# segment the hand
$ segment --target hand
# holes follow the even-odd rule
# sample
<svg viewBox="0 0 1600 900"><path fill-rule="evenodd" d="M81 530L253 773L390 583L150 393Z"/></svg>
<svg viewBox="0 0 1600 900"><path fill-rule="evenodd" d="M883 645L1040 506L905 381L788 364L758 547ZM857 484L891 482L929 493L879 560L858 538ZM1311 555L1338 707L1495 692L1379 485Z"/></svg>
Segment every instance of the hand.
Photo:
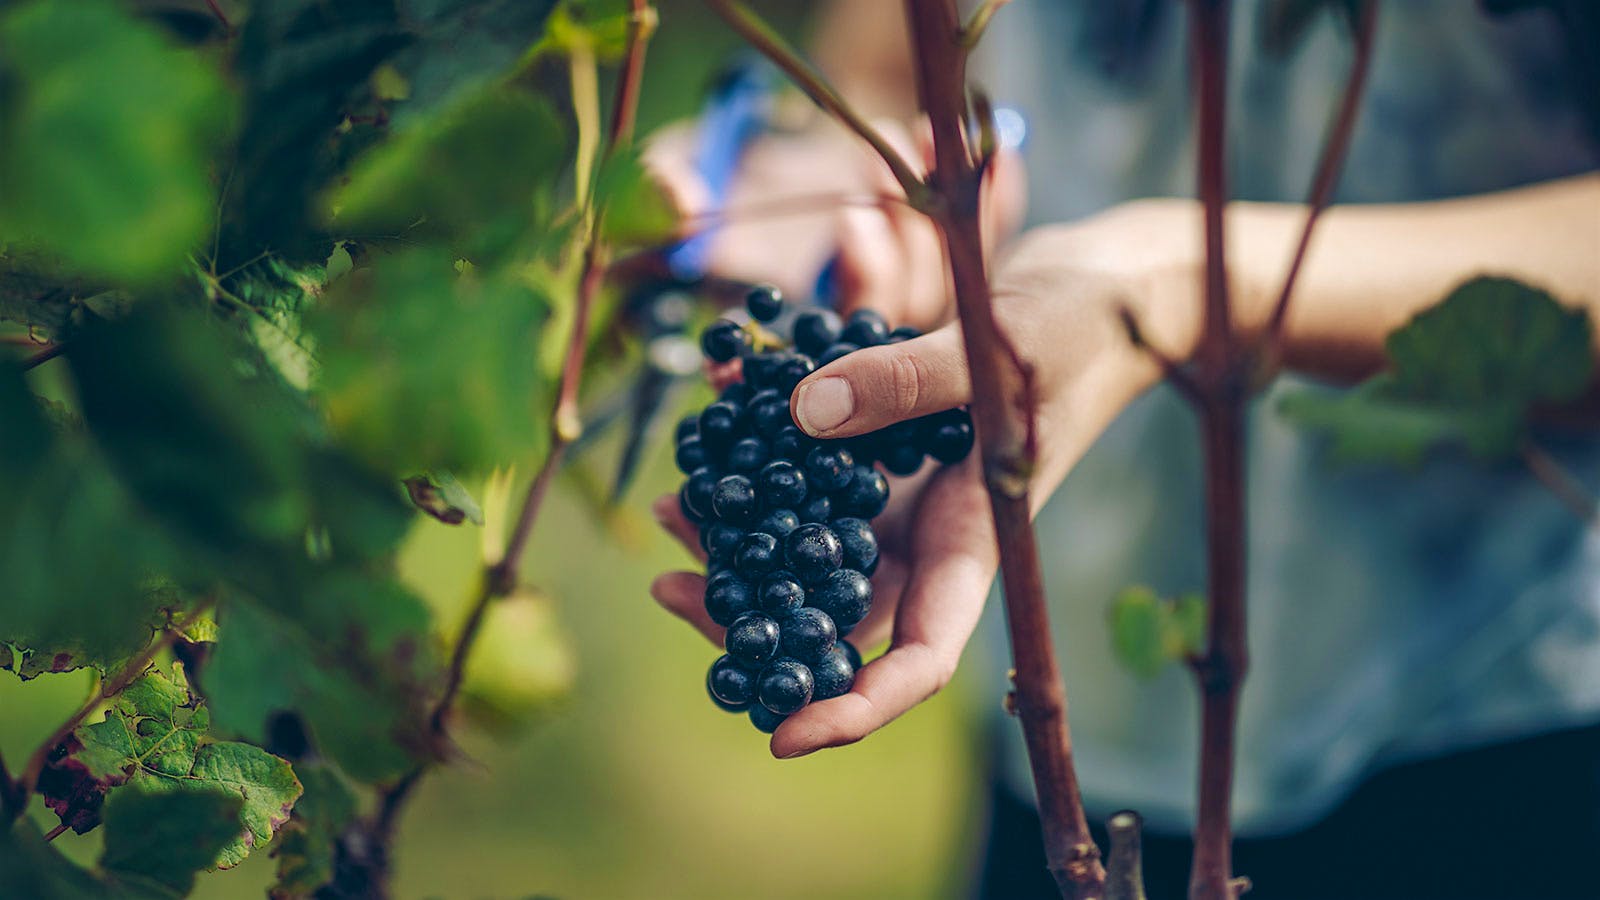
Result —
<svg viewBox="0 0 1600 900"><path fill-rule="evenodd" d="M929 220L904 203L904 193L881 161L859 138L830 121L803 130L774 132L755 142L746 152L720 214L709 215L710 192L693 167L695 134L688 124L665 129L654 138L646 154L646 164L667 189L690 228L720 227L711 251L711 269L719 275L748 281L774 283L791 297L809 297L818 273L836 255L841 313L860 306L875 308L894 324L930 328L945 321L951 312L940 240ZM991 166L984 208L985 241L993 247L1016 230L1025 208L1025 178L1020 156L1005 150ZM872 124L920 172L932 157L931 136L923 124L914 133L896 121L883 119Z"/></svg>
<svg viewBox="0 0 1600 900"><path fill-rule="evenodd" d="M1111 419L1160 375L1156 365L1129 344L1117 314L1125 306L1139 318L1150 341L1176 357L1188 354L1198 329L1198 216L1188 201L1150 201L1123 206L1077 225L1048 228L1028 234L996 268L995 313L1023 356L1034 364L1039 392L1040 459L1032 495L1035 513ZM874 611L852 637L863 650L888 637L888 651L862 669L850 694L808 706L785 721L771 739L773 755L788 758L861 739L935 693L949 681L978 620L998 563L991 513L978 459L894 483L892 508L873 524L879 529L884 562L874 579ZM970 401L970 385L959 325L952 323L918 339L863 350L813 373L795 392L792 409L801 427L815 437L845 438ZM680 571L663 575L651 587L656 599L720 645L723 633L702 610L703 576ZM700 559L695 531L669 495L655 505L656 516Z"/></svg>

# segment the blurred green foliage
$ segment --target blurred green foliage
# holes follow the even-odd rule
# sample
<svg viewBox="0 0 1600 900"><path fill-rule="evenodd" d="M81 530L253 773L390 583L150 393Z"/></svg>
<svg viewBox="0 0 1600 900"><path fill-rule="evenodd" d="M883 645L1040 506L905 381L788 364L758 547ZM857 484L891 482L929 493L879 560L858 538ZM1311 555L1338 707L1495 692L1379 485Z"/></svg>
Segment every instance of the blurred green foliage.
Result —
<svg viewBox="0 0 1600 900"><path fill-rule="evenodd" d="M234 874L198 879L200 896L307 897L331 879L376 786L458 753L429 726L442 655L501 538L513 494L544 450L548 404L573 310L582 240L597 232L618 249L656 244L672 233L673 212L630 144L601 159L593 136L604 116L584 85L621 52L627 5L619 0L301 0L220 2L224 24L200 1L0 4L0 337L60 343L63 359L23 374L19 354L0 352L0 458L14 491L0 511L0 665L21 677L0 679L0 749L17 768L81 704L91 678L114 678L157 635L181 631L184 643L51 752L31 808L0 834L5 886L31 897L169 897L187 894L201 870L239 864ZM495 606L466 677L456 730L467 760L426 780L395 857L398 896L925 897L949 893L967 860L949 851L970 801L971 754L949 701L934 703L861 748L778 764L740 719L715 712L700 686L712 650L643 599L650 575L682 560L630 510L601 510L581 494L552 497L524 572L533 584ZM694 4L668 4L645 88L644 126L693 111L731 39ZM825 870L804 856L774 861L758 820L776 810L831 851ZM591 369L604 377L634 348L608 331L617 300L597 307ZM76 831L46 843L55 816ZM670 477L662 454L652 480L664 490Z"/></svg>

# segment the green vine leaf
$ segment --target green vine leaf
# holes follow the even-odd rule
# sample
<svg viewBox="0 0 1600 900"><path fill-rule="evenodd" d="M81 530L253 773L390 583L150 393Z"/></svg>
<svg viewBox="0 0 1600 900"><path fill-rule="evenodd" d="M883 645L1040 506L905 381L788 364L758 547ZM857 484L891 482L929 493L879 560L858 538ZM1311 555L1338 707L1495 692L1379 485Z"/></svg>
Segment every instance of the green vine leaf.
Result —
<svg viewBox="0 0 1600 900"><path fill-rule="evenodd" d="M428 114L468 92L511 74L527 58L530 48L540 41L556 0L398 0L402 17L419 40L394 56L394 70L407 82L409 98L395 109L395 121L404 125L410 117Z"/></svg>
<svg viewBox="0 0 1600 900"><path fill-rule="evenodd" d="M1185 660L1203 651L1206 622L1206 603L1203 597L1192 594L1173 599L1163 598L1146 586L1130 586L1113 598L1109 613L1113 651L1119 662L1136 675L1146 678L1155 676L1171 662Z"/></svg>
<svg viewBox="0 0 1600 900"><path fill-rule="evenodd" d="M647 172L641 161L637 148L629 148L612 156L602 164L596 183L596 199L605 209L601 232L608 245L613 248L662 246L677 235L680 222L677 208L660 183Z"/></svg>
<svg viewBox="0 0 1600 900"><path fill-rule="evenodd" d="M242 801L237 794L204 788L155 790L152 781L115 791L106 803L104 847L100 862L101 870L132 889L148 891L151 896L160 896L163 888L173 897L183 897L192 890L196 873L214 866L218 858L238 839Z"/></svg>
<svg viewBox="0 0 1600 900"><path fill-rule="evenodd" d="M75 735L79 748L68 759L82 766L88 775L109 789L131 784L153 793L176 791L210 791L239 796L241 803L234 839L221 849L208 867L229 868L243 861L254 847L267 844L286 821L302 789L289 763L252 744L212 739L209 710L180 679L152 668L118 695L103 721L80 728Z"/></svg>
<svg viewBox="0 0 1600 900"><path fill-rule="evenodd" d="M270 718L284 711L300 712L317 746L353 777L370 783L394 778L436 752L427 728L426 701L437 670L428 641L430 618L426 605L396 583L349 569L306 574L299 588L263 601L229 603L218 615L220 635L205 668L204 683L209 707L218 728L264 744Z"/></svg>
<svg viewBox="0 0 1600 900"><path fill-rule="evenodd" d="M332 881L335 874L335 844L339 836L358 816L357 800L345 780L329 764L303 761L295 769L306 791L296 804L290 821L281 834L273 854L277 859L277 881L268 891L269 900L306 900Z"/></svg>
<svg viewBox="0 0 1600 900"><path fill-rule="evenodd" d="M337 132L354 100L367 92L373 70L416 39L399 21L393 0L342 0L338 4L313 0L278 0L255 4L238 37L233 72L244 87L244 114L237 155L228 181L243 189L227 192L220 268L232 268L269 247L300 261L322 261L315 251L328 246L308 237L313 195L335 175L341 164Z"/></svg>
<svg viewBox="0 0 1600 900"><path fill-rule="evenodd" d="M35 242L85 272L125 281L146 283L172 277L208 231L215 205L207 168L226 137L233 117L232 102L219 76L197 55L169 46L161 33L106 0L61 3L44 0L14 7L0 18L0 80L9 80L9 93L0 111L0 239Z"/></svg>
<svg viewBox="0 0 1600 900"><path fill-rule="evenodd" d="M348 233L404 233L410 238L437 237L451 242L470 258L483 262L504 253L535 222L537 192L555 180L567 155L564 129L544 99L512 87L496 87L473 93L428 118L417 120L354 163L346 182L324 200L329 226Z"/></svg>
<svg viewBox="0 0 1600 900"><path fill-rule="evenodd" d="M540 452L546 433L540 413L547 386L538 371L535 354L548 306L541 295L515 275L471 269L458 276L447 254L415 252L390 257L341 281L307 323L318 341L322 362L318 383L330 424L340 439L372 468L400 476L422 471L478 472Z"/></svg>
<svg viewBox="0 0 1600 900"><path fill-rule="evenodd" d="M241 801L237 795L206 789L154 791L141 784L118 789L105 804L104 846L97 869L90 871L66 859L25 816L0 831L0 873L4 873L5 895L35 900L177 900L191 893L197 873L211 867L225 848L239 837Z"/></svg>
<svg viewBox="0 0 1600 900"><path fill-rule="evenodd" d="M1592 325L1586 310L1565 308L1546 292L1514 280L1481 276L1458 287L1438 305L1419 314L1386 340L1389 368L1350 392L1302 390L1283 398L1279 411L1299 426L1330 437L1332 457L1339 462L1383 462L1414 467L1436 448L1459 445L1484 460L1512 455L1523 440L1532 414L1538 406L1570 402L1585 390L1593 374Z"/></svg>

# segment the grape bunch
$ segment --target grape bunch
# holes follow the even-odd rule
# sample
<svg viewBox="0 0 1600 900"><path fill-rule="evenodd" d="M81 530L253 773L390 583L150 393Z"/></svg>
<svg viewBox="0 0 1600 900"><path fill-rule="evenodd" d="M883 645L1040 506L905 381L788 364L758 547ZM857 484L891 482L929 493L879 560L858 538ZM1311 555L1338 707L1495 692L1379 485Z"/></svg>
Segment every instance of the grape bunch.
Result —
<svg viewBox="0 0 1600 900"><path fill-rule="evenodd" d="M715 402L678 423L675 461L687 478L679 494L682 511L697 527L709 561L704 601L709 618L726 628L725 654L711 665L706 686L714 704L730 712L746 712L757 729L768 733L807 704L848 693L863 659L847 637L869 612L880 548L870 521L886 508L890 484L876 465L895 475L913 475L929 457L945 465L963 460L973 447L973 426L965 409L953 409L843 440L815 440L799 430L790 414L790 397L798 383L818 368L862 348L917 337L915 328L890 329L878 313L860 309L843 321L827 309L789 310L775 288L757 287L745 299L752 326L722 318L702 333L701 350L715 364L741 359L742 380L730 384ZM793 344L783 347L773 331L788 331Z"/></svg>

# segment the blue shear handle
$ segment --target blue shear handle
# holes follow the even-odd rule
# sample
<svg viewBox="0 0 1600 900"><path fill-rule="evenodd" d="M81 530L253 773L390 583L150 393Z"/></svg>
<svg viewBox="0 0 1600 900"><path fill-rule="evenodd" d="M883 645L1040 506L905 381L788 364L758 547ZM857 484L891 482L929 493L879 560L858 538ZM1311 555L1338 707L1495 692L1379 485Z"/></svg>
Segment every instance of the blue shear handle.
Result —
<svg viewBox="0 0 1600 900"><path fill-rule="evenodd" d="M743 64L734 69L713 92L702 112L698 128L695 167L708 189L712 212L722 207L741 158L748 145L765 127L770 95L767 77L762 69L753 64ZM688 282L705 276L711 243L719 227L713 224L680 243L666 253L667 266L675 277Z"/></svg>

